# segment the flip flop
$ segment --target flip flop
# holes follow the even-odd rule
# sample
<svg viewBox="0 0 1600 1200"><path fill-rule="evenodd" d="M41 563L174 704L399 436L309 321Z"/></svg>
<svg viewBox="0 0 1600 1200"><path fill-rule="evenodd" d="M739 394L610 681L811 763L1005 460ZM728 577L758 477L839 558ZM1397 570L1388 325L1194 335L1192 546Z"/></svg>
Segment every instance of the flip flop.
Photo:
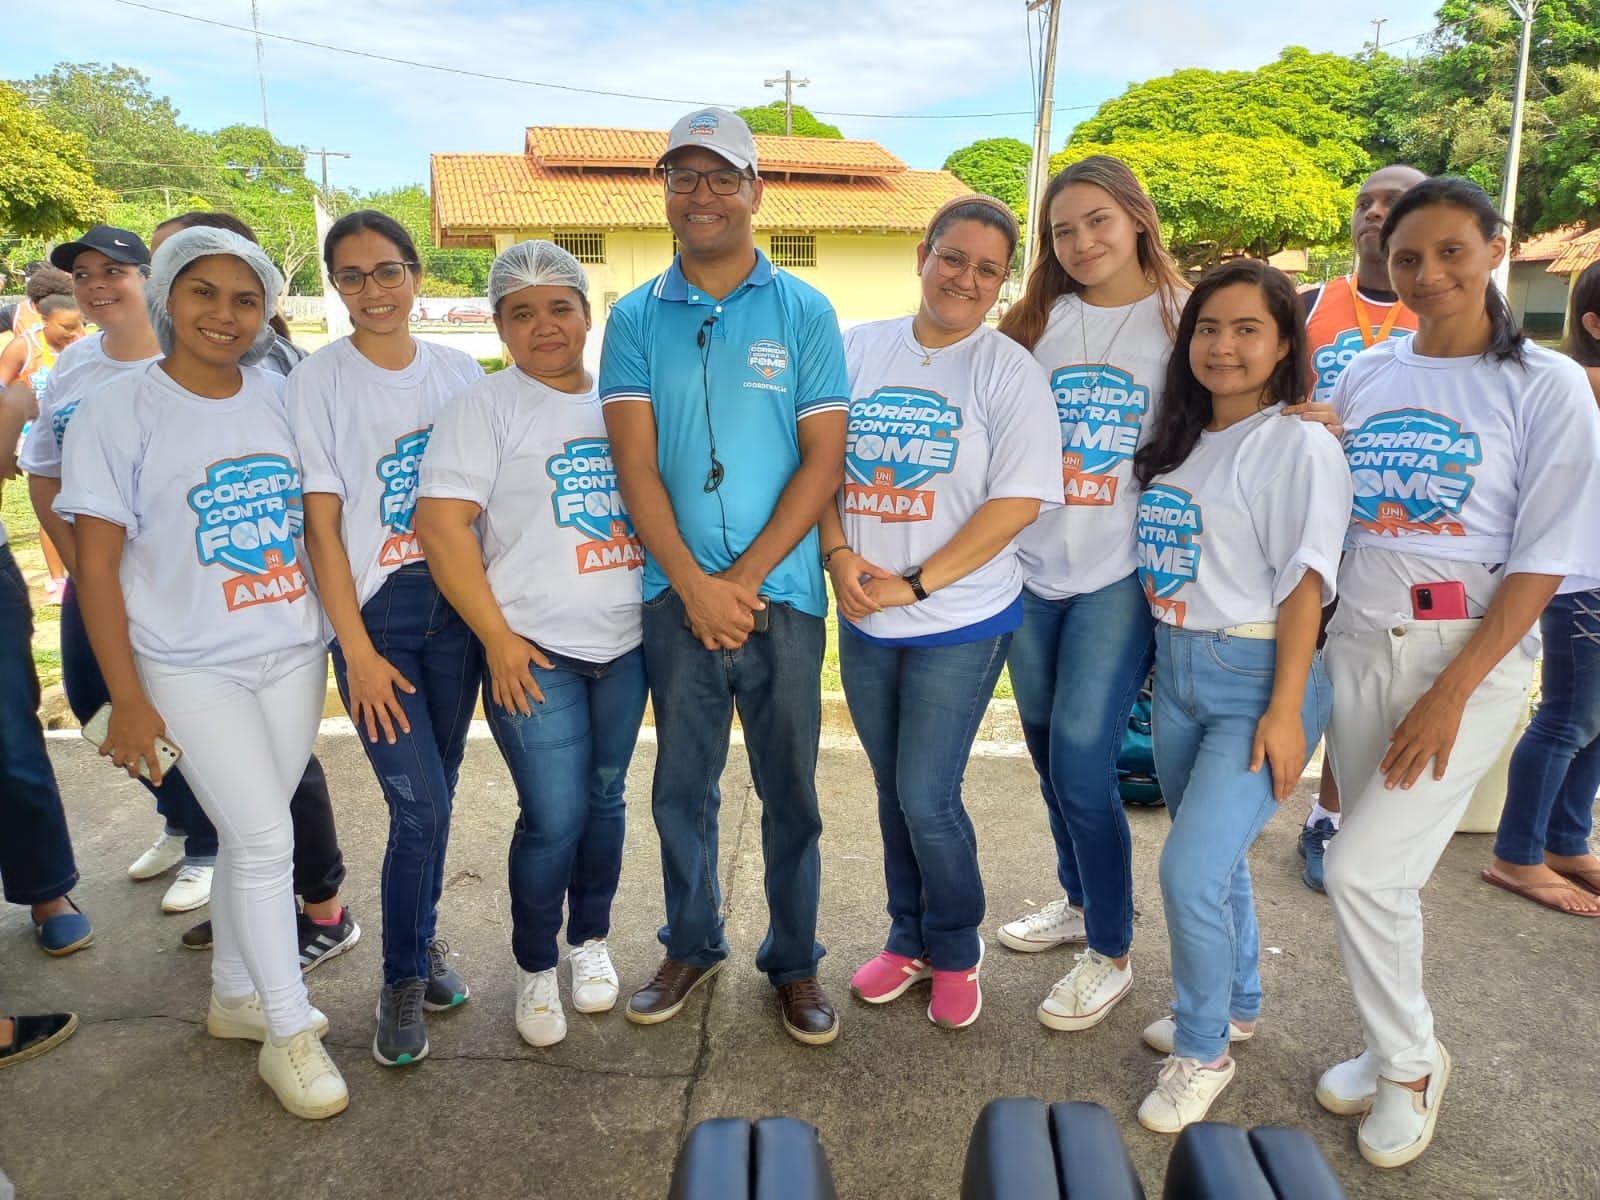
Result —
<svg viewBox="0 0 1600 1200"><path fill-rule="evenodd" d="M1600 918L1600 911L1581 911L1565 908L1541 894L1546 893L1574 890L1570 884L1519 884L1499 876L1486 868L1479 873L1483 881L1557 912L1583 918Z"/></svg>
<svg viewBox="0 0 1600 1200"><path fill-rule="evenodd" d="M1595 873L1571 872L1558 870L1555 872L1581 889L1593 895L1600 896L1600 872Z"/></svg>

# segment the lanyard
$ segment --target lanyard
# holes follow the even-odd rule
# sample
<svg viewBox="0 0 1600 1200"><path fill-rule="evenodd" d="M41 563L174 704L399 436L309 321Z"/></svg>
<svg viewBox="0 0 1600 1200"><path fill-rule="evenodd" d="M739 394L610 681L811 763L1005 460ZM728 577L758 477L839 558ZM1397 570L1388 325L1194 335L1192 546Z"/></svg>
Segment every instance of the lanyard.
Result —
<svg viewBox="0 0 1600 1200"><path fill-rule="evenodd" d="M1346 276L1345 280L1349 289L1357 316L1359 330L1365 347L1369 348L1375 344L1386 340L1389 336L1401 307L1399 300L1390 306L1382 324L1372 333L1373 326L1353 276Z"/></svg>

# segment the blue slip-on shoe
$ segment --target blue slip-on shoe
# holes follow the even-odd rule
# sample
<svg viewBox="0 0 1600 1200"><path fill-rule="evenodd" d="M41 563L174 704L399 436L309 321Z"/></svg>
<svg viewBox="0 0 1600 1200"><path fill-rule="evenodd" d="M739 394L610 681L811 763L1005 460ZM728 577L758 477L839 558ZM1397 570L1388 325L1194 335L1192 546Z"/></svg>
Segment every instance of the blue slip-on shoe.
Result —
<svg viewBox="0 0 1600 1200"><path fill-rule="evenodd" d="M1298 853L1305 863L1301 877L1307 887L1319 893L1325 893L1324 878L1324 857L1327 843L1338 832L1330 819L1322 818L1311 825L1302 828L1298 841Z"/></svg>
<svg viewBox="0 0 1600 1200"><path fill-rule="evenodd" d="M65 956L88 946L93 941L93 928L89 919L68 896L71 912L54 915L35 925L36 936L42 949L49 955L58 957Z"/></svg>

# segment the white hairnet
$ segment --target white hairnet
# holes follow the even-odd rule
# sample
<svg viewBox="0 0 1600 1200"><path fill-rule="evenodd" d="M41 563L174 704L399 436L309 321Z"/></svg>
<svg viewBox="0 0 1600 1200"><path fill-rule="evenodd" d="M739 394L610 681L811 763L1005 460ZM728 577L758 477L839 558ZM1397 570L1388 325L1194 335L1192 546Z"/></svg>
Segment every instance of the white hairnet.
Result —
<svg viewBox="0 0 1600 1200"><path fill-rule="evenodd" d="M488 274L488 290L491 306L497 310L502 298L517 291L533 286L561 286L575 289L586 296L588 284L585 271L574 256L564 249L548 241L535 239L522 242L509 247L495 258Z"/></svg>
<svg viewBox="0 0 1600 1200"><path fill-rule="evenodd" d="M275 335L268 321L273 314L284 282L281 273L258 245L228 230L209 227L194 227L179 231L165 240L152 258L150 276L145 286L146 301L152 325L163 353L171 354L175 333L168 309L170 292L178 274L199 258L216 255L230 255L240 259L256 274L265 292L262 323L253 345L240 361L247 365L258 362L272 351Z"/></svg>

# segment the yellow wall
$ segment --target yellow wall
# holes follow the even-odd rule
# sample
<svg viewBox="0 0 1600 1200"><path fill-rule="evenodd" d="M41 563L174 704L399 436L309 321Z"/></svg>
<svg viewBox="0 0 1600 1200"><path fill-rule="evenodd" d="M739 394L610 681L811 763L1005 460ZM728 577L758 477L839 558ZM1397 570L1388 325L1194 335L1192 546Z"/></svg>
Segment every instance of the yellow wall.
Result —
<svg viewBox="0 0 1600 1200"><path fill-rule="evenodd" d="M826 294L844 324L914 313L920 296L914 274L917 235L817 234L815 268L791 268L792 272ZM590 298L602 320L608 292L620 297L659 274L671 261L672 239L669 230L610 230L605 233L606 263L584 265L590 281ZM496 252L527 238L552 236L551 229L495 234ZM756 243L765 252L770 249L770 234L757 230Z"/></svg>

